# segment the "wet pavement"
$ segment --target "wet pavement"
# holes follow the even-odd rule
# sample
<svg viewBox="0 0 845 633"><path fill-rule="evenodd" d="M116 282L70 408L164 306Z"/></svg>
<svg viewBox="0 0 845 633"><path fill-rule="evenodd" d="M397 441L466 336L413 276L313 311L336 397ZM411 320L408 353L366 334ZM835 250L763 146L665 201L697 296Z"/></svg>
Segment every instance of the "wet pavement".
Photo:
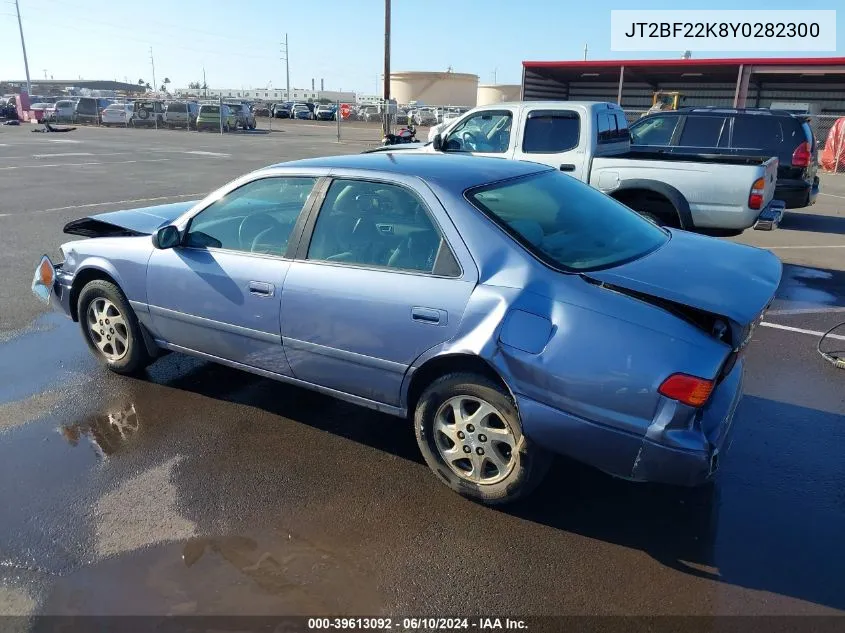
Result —
<svg viewBox="0 0 845 633"><path fill-rule="evenodd" d="M357 614L361 615L734 614L845 614L845 372L827 364L815 353L816 337L761 326L749 349L745 396L736 414L734 441L713 489L693 491L623 482L561 458L535 495L507 509L489 509L463 499L444 488L421 461L410 424L289 386L177 354L160 358L140 379L114 376L93 361L76 325L58 315L42 313L24 330L7 330L0 357L0 613L79 614ZM826 329L845 316L831 310L845 306L845 273L829 258L811 267L790 263L768 321L811 330ZM17 301L33 302L21 286Z"/></svg>

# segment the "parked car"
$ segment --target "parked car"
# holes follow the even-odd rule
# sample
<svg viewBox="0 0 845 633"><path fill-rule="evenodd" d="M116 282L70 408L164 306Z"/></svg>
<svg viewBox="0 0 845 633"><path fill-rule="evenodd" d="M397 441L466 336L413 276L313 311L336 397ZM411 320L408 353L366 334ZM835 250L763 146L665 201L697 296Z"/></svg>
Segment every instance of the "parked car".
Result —
<svg viewBox="0 0 845 633"><path fill-rule="evenodd" d="M33 102L30 106L30 111L34 113L35 116L38 123L42 123L46 120L46 113L48 109L53 105L46 102Z"/></svg>
<svg viewBox="0 0 845 633"><path fill-rule="evenodd" d="M817 142L805 115L795 115L783 110L719 108L686 108L680 110L656 113L640 119L631 126L632 151L642 155L649 155L656 152L678 156L691 156L710 155L732 157L753 156L778 157L778 165L775 198L784 201L787 208L801 208L815 204L819 189Z"/></svg>
<svg viewBox="0 0 845 633"><path fill-rule="evenodd" d="M359 108L358 114L360 120L367 122L378 122L382 121L381 107L374 105L367 105Z"/></svg>
<svg viewBox="0 0 845 633"><path fill-rule="evenodd" d="M55 103L53 107L46 110L45 115L48 121L53 121L57 122L66 121L73 121L76 103L72 100L60 100Z"/></svg>
<svg viewBox="0 0 845 633"><path fill-rule="evenodd" d="M271 117L271 111L270 106L264 104L260 104L262 105L257 105L253 108L253 112L256 117Z"/></svg>
<svg viewBox="0 0 845 633"><path fill-rule="evenodd" d="M163 101L157 100L136 100L133 105L133 114L130 120L130 125L137 126L164 126L165 105Z"/></svg>
<svg viewBox="0 0 845 633"><path fill-rule="evenodd" d="M127 125L132 118L134 110L134 103L113 103L104 109L101 116L102 124L107 126L114 125L119 125L123 126Z"/></svg>
<svg viewBox="0 0 845 633"><path fill-rule="evenodd" d="M521 161L397 152L333 157L280 164L243 176L202 200L100 214L69 222L64 233L87 238L62 244L63 263L42 258L31 285L35 294L79 323L83 337L94 355L116 374L137 373L167 350L195 355L372 408L412 422L421 455L440 480L462 495L488 504L508 503L531 491L544 476L553 453L561 453L623 478L693 486L710 480L724 460L741 391L745 351L781 280L781 261L769 251L654 225L615 200L549 166Z"/></svg>
<svg viewBox="0 0 845 633"><path fill-rule="evenodd" d="M405 110L401 109L397 109L396 113L394 116L394 120L395 124L400 125L407 125L409 122L409 118L408 114Z"/></svg>
<svg viewBox="0 0 845 633"><path fill-rule="evenodd" d="M284 104L274 104L272 109L272 113L274 118L291 118L290 108Z"/></svg>
<svg viewBox="0 0 845 633"><path fill-rule="evenodd" d="M96 98L90 97L80 97L76 102L73 115L74 122L93 123L100 123L101 109L104 109L110 102Z"/></svg>
<svg viewBox="0 0 845 633"><path fill-rule="evenodd" d="M317 120L336 120L336 115L337 109L336 105L330 104L324 105L318 105L315 110L314 115Z"/></svg>
<svg viewBox="0 0 845 633"><path fill-rule="evenodd" d="M237 123L237 119L226 104L221 105L215 104L200 104L196 125L198 132L207 129L218 132L221 128L225 132L236 129Z"/></svg>
<svg viewBox="0 0 845 633"><path fill-rule="evenodd" d="M254 130L256 127L256 123L255 116L247 105L239 103L229 103L228 106L236 120L235 129L239 126L243 129Z"/></svg>
<svg viewBox="0 0 845 633"><path fill-rule="evenodd" d="M173 128L177 127L191 129L195 128L199 109L199 105L195 102L184 102L174 101L166 104L164 115L164 123L169 127Z"/></svg>
<svg viewBox="0 0 845 633"><path fill-rule="evenodd" d="M415 124L419 126L432 126L438 124L437 116L434 110L427 108L420 108L415 111L413 119Z"/></svg>
<svg viewBox="0 0 845 633"><path fill-rule="evenodd" d="M426 146L408 146L402 151L454 152L544 163L594 186L659 224L688 230L715 229L736 232L747 228L770 229L776 227L783 213L783 203L774 199L778 159L774 157L699 156L686 160L659 154L631 155L629 130L625 114L617 104L605 102L537 101L533 102L511 102L481 106L452 121Z"/></svg>
<svg viewBox="0 0 845 633"><path fill-rule="evenodd" d="M298 104L293 107L291 114L291 118L302 120L311 120L315 117L307 106L303 104Z"/></svg>

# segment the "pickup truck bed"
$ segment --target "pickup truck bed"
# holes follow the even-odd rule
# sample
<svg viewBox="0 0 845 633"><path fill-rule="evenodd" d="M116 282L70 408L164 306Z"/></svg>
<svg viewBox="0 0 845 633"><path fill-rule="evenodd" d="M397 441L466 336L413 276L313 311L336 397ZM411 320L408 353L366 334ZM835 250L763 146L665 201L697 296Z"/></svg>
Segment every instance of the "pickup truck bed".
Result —
<svg viewBox="0 0 845 633"><path fill-rule="evenodd" d="M705 154L671 154L660 151L632 152L626 116L618 105L605 102L535 101L493 104L476 108L450 123L432 142L416 149L425 152L461 152L475 155L536 162L555 167L587 183L660 224L689 230L702 229L741 231L749 227L774 228L781 219L783 205L774 200L779 159L768 156Z"/></svg>

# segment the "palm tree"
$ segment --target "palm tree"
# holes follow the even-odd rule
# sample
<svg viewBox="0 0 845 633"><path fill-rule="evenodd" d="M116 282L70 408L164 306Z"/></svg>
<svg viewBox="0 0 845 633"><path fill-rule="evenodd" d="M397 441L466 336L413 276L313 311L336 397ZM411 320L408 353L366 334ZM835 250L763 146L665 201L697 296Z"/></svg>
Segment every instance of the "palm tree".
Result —
<svg viewBox="0 0 845 633"><path fill-rule="evenodd" d="M168 78L166 76L161 87L161 91L164 92L168 92L168 86L171 82L172 81Z"/></svg>
<svg viewBox="0 0 845 633"><path fill-rule="evenodd" d="M144 86L146 82L142 79L139 79L137 83L141 86Z"/></svg>

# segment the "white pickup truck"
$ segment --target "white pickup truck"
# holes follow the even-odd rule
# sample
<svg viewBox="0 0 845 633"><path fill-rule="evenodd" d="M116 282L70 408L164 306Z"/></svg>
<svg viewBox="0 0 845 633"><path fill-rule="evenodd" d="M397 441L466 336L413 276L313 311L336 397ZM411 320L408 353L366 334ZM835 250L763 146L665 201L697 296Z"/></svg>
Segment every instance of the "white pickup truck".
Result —
<svg viewBox="0 0 845 633"><path fill-rule="evenodd" d="M538 162L558 168L611 196L659 224L689 230L698 229L740 231L750 227L767 231L777 226L783 214L784 203L773 199L777 175L778 159L774 157L731 157L706 155L675 157L657 152L652 154L630 153L630 135L625 114L618 105L606 102L537 101L493 104L476 108L444 125L428 144L385 146L378 151L406 149L427 152L466 152L475 155Z"/></svg>

